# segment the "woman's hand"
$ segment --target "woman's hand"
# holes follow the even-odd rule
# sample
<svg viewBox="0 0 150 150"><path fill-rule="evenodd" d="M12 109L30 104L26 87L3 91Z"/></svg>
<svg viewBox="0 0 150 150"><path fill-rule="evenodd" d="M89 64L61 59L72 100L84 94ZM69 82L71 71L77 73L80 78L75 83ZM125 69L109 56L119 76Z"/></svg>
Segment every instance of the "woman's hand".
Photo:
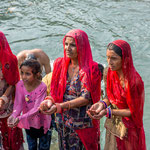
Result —
<svg viewBox="0 0 150 150"><path fill-rule="evenodd" d="M55 104L53 104L48 110L44 111L42 111L43 114L50 115L56 112L57 108Z"/></svg>
<svg viewBox="0 0 150 150"><path fill-rule="evenodd" d="M97 120L102 118L103 116L107 114L107 112L105 108L104 107L103 103L98 102L98 103L93 104L89 110L88 109L87 113L91 119L97 119Z"/></svg>
<svg viewBox="0 0 150 150"><path fill-rule="evenodd" d="M45 100L41 103L39 108L41 113L50 115L51 114L56 111L53 110L54 108L53 104L51 100L47 99L48 100Z"/></svg>
<svg viewBox="0 0 150 150"><path fill-rule="evenodd" d="M8 127L12 127L10 128L15 127L18 125L19 121L19 119L17 118L12 117L14 116L10 116L7 120Z"/></svg>

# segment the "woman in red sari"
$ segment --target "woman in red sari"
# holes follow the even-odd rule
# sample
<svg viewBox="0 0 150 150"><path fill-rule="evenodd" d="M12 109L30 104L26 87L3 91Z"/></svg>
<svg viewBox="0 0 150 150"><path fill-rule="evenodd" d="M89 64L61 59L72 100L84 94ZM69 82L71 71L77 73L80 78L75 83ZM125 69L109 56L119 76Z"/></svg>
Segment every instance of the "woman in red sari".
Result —
<svg viewBox="0 0 150 150"><path fill-rule="evenodd" d="M19 72L18 70L17 59L15 55L14 56L10 48L6 38L4 34L0 31L0 128L2 139L2 141L0 141L0 149L9 150L18 150L22 148L23 141L23 137L22 130L18 128L17 127L12 129L7 126L7 119L10 115L12 113L13 107L13 97L14 89L15 84L19 81Z"/></svg>
<svg viewBox="0 0 150 150"><path fill-rule="evenodd" d="M99 140L100 135L99 126L99 120L94 120L92 121L86 112L92 104L97 102L100 98L100 90L101 74L98 67L97 63L93 61L92 54L87 34L83 30L75 29L68 32L65 36L63 40L64 52L64 58L59 58L55 61L54 66L52 78L50 97L47 97L45 101L41 103L40 109L43 113L47 114L51 114L56 112L56 123L58 123L58 127L59 145L60 150L70 150L77 149L96 150L100 149Z"/></svg>
<svg viewBox="0 0 150 150"><path fill-rule="evenodd" d="M132 57L130 45L126 41L120 40L116 40L108 45L107 49L107 53L108 69L106 75L106 82L107 80L106 87L106 91L107 95L104 100L97 103L92 106L87 112L92 119L101 119L105 114L107 118L105 124L106 129L105 150L146 150L145 135L143 125L143 119L144 97L144 84L140 76L134 67ZM107 107L110 105L110 108Z"/></svg>

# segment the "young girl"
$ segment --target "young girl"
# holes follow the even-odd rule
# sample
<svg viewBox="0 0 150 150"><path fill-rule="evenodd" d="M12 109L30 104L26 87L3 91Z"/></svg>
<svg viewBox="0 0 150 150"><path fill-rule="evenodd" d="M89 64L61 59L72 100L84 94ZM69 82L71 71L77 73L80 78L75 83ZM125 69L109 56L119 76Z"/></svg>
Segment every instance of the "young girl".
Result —
<svg viewBox="0 0 150 150"><path fill-rule="evenodd" d="M10 48L7 40L4 34L0 31L0 130L1 134L0 149L9 150L19 150L24 147L22 147L23 141L23 137L22 130L18 128L14 128L12 129L7 126L7 119L10 115L12 113L13 107L13 97L15 84L19 81L19 73L17 63L17 59L15 55L14 56Z"/></svg>
<svg viewBox="0 0 150 150"><path fill-rule="evenodd" d="M39 63L37 60L29 59L23 62L20 67L21 76L22 80L19 81L16 86L16 93L14 106L12 115L9 117L8 121L8 125L11 127L17 126L25 129L27 137L27 139L29 150L33 150L37 149L37 140L39 137L39 150L49 150L50 142L49 143L50 134L49 136L49 131L51 120L51 116L41 114L39 111L39 107L40 103L45 99L46 93L47 88L45 84L39 80L41 71L41 68ZM22 114L21 116L21 112L23 112Z"/></svg>

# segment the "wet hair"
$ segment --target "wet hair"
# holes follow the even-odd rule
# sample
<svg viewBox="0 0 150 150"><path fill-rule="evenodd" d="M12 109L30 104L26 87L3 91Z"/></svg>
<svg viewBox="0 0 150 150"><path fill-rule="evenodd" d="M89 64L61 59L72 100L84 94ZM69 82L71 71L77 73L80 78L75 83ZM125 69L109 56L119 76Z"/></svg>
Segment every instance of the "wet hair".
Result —
<svg viewBox="0 0 150 150"><path fill-rule="evenodd" d="M112 50L121 57L122 57L122 52L121 48L116 45L112 43L110 43L107 47L107 49Z"/></svg>
<svg viewBox="0 0 150 150"><path fill-rule="evenodd" d="M21 66L26 66L32 68L32 72L35 76L39 71L41 74L42 70L41 72L41 66L39 62L37 60L33 59L26 59L28 60L24 60L24 62L20 65L20 69L23 67Z"/></svg>
<svg viewBox="0 0 150 150"><path fill-rule="evenodd" d="M37 59L34 54L28 54L25 60L32 59L37 60Z"/></svg>

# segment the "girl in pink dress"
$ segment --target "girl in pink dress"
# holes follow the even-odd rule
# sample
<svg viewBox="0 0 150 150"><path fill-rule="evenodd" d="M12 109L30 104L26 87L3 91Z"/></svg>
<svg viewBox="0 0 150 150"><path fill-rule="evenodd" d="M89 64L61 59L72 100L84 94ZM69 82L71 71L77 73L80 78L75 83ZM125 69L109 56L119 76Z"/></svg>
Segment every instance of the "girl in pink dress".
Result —
<svg viewBox="0 0 150 150"><path fill-rule="evenodd" d="M21 64L20 69L21 76L22 80L19 81L16 86L16 93L13 111L12 115L9 117L8 121L8 125L11 127L17 126L25 129L27 137L27 139L29 150L33 150L37 149L37 140L39 137L39 150L49 150L50 144L50 135L49 131L51 120L51 116L47 115L44 115L39 112L39 106L40 104L44 99L46 95L47 88L45 84L40 80L39 80L41 72L41 68L39 63L37 60L29 59L30 60L26 60Z"/></svg>

